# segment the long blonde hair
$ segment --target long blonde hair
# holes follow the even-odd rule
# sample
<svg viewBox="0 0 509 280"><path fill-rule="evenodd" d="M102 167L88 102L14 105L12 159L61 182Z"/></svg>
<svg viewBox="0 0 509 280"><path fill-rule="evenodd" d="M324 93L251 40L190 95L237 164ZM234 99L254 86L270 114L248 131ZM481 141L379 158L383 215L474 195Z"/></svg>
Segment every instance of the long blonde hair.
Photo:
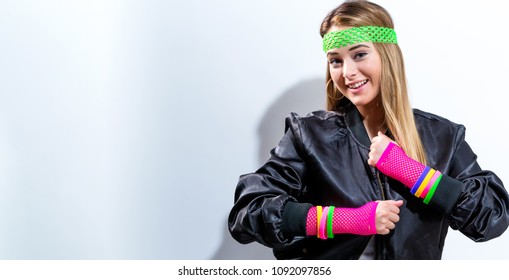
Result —
<svg viewBox="0 0 509 280"><path fill-rule="evenodd" d="M374 43L375 48L380 55L382 67L381 72L381 86L380 90L381 98L385 114L385 122L397 142L403 149L408 156L426 165L426 155L416 127L413 112L408 96L403 58L401 50L397 44L390 44ZM389 14L383 7L368 1L346 1L328 14L323 21L320 28L320 34L322 37L334 26L352 27L367 26L378 26L394 28L393 22ZM344 96L336 87L331 78L329 67L327 67L326 78L327 104L327 110L337 110Z"/></svg>

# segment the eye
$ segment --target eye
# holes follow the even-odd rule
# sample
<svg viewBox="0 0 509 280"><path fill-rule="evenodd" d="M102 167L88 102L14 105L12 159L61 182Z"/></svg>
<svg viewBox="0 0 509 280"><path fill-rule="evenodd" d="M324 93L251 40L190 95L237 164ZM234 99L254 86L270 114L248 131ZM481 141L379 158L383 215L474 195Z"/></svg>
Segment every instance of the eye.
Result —
<svg viewBox="0 0 509 280"><path fill-rule="evenodd" d="M343 63L342 62L340 59L336 58L332 58L330 59L329 60L329 64L332 66L339 66Z"/></svg>
<svg viewBox="0 0 509 280"><path fill-rule="evenodd" d="M361 59L365 57L368 53L366 52L359 52L358 54L357 52L354 56L354 59Z"/></svg>

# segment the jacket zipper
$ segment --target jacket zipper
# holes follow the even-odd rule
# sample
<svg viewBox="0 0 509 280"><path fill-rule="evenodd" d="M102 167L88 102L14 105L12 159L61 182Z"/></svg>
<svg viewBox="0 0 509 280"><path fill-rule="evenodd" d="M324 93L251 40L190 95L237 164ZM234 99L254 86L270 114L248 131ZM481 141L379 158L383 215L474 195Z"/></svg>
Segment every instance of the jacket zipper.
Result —
<svg viewBox="0 0 509 280"><path fill-rule="evenodd" d="M376 237L379 235L376 235L372 237L375 238L375 249L374 247L375 255L375 259L381 259L380 254L381 250L382 252L383 240L383 236ZM380 172L378 171L374 168L374 172L377 179L378 185L379 186L382 198L382 200L386 200L385 194L383 189L383 185L380 178Z"/></svg>
<svg viewBox="0 0 509 280"><path fill-rule="evenodd" d="M380 178L380 174L379 172L375 170L375 172L377 179L380 189L382 198L382 200L386 200L385 195L383 188L383 186Z"/></svg>
<svg viewBox="0 0 509 280"><path fill-rule="evenodd" d="M384 189L382 184L382 180L380 178L380 172L379 172L373 167L372 167L373 169L371 170L374 170L373 175L375 175L376 179L377 179L378 187L380 187L380 193L382 196L382 200L385 200L385 194ZM375 241L375 259L380 259L379 255L379 251L377 247L379 247ZM364 252L371 242L372 238L376 238L376 234L372 236L371 237L368 243L364 249L363 252ZM380 238L382 238L381 236Z"/></svg>

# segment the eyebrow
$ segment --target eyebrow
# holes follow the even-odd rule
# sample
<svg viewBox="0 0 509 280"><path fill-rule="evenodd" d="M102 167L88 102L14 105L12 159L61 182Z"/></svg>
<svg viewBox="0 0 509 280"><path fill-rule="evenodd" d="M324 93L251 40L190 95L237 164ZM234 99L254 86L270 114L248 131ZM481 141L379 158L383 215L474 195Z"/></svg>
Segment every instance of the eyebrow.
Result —
<svg viewBox="0 0 509 280"><path fill-rule="evenodd" d="M369 48L369 46L362 44L358 44L360 45L357 45L349 49L349 51L351 51L361 47L365 47Z"/></svg>
<svg viewBox="0 0 509 280"><path fill-rule="evenodd" d="M350 48L348 51L351 51L362 47L366 47L369 48L369 46L367 45L361 44L357 44L359 45L356 45ZM330 55L336 55L339 53L335 52L330 52L326 54L329 56Z"/></svg>

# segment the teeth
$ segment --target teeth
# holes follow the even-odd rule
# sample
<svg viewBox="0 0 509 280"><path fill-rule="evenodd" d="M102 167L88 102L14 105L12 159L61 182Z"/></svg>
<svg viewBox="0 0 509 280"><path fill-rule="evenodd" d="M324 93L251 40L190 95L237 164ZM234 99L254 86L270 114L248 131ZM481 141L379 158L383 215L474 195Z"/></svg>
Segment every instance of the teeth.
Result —
<svg viewBox="0 0 509 280"><path fill-rule="evenodd" d="M359 82L349 86L347 86L351 89L355 89L367 83L368 80L364 80L364 81Z"/></svg>

